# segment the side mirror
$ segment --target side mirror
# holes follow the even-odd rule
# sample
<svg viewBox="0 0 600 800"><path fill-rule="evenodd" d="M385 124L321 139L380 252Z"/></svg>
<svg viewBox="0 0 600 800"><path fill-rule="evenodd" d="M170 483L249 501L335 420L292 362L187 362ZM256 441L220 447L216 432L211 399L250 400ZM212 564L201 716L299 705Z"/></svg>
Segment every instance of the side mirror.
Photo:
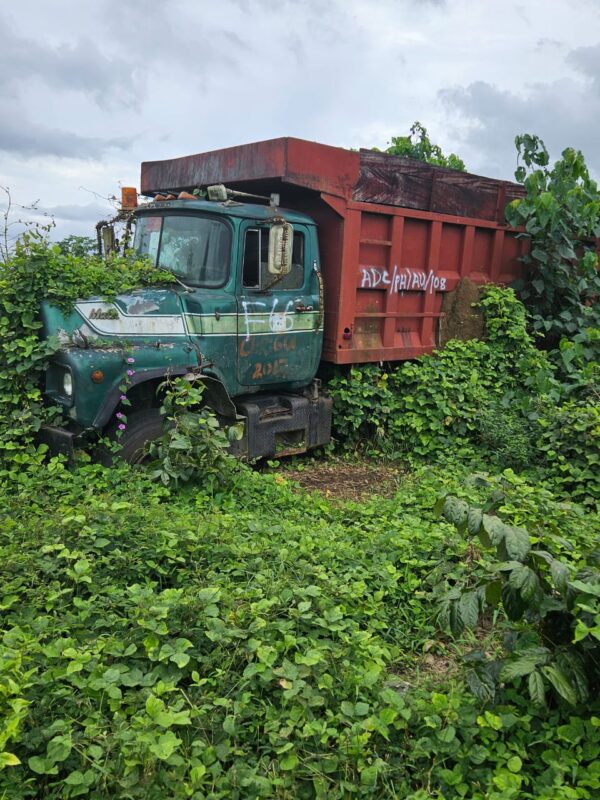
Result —
<svg viewBox="0 0 600 800"><path fill-rule="evenodd" d="M269 236L268 263L268 273L275 275L287 275L291 271L292 261L293 235L293 227L290 223L284 222L271 225Z"/></svg>
<svg viewBox="0 0 600 800"><path fill-rule="evenodd" d="M102 250L105 258L117 251L117 243L114 228L112 225L106 225L101 230Z"/></svg>

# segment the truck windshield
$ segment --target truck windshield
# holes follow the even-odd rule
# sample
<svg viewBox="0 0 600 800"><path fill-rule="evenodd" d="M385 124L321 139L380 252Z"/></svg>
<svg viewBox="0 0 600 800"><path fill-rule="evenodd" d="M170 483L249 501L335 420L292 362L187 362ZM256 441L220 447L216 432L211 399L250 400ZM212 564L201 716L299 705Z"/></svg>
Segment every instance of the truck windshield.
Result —
<svg viewBox="0 0 600 800"><path fill-rule="evenodd" d="M142 215L137 219L134 245L134 249L141 255L147 255L156 266L172 272L188 285L211 288L222 286L228 278L230 259L230 230L226 223L217 219L186 214L177 215Z"/></svg>

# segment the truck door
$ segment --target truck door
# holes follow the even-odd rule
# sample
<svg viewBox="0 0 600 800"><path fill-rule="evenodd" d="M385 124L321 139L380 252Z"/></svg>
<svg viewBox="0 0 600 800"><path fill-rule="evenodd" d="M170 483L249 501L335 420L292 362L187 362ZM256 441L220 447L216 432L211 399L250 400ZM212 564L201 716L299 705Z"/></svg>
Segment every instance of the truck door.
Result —
<svg viewBox="0 0 600 800"><path fill-rule="evenodd" d="M320 357L322 342L322 316L320 312L319 284L317 274L318 255L314 238L306 225L294 225L292 267L288 275L273 275L268 272L268 247L270 226L247 222L242 231L242 238L238 311L238 379L241 386L254 387L276 384L288 384L307 385L315 375Z"/></svg>

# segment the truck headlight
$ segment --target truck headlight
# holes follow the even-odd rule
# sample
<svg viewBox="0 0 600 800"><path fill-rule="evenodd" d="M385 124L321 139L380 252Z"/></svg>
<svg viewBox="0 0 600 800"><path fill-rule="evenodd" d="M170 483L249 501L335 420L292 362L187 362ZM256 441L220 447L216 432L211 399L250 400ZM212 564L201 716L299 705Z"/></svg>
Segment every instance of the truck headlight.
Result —
<svg viewBox="0 0 600 800"><path fill-rule="evenodd" d="M62 387L63 393L66 397L70 399L73 394L73 381L71 373L69 371L65 371L63 377L63 383Z"/></svg>

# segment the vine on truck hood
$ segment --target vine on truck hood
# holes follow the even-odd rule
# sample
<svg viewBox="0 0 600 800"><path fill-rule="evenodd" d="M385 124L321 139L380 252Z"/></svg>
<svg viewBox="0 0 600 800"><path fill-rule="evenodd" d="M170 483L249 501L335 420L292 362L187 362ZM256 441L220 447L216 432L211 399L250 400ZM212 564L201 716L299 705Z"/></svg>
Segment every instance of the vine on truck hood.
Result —
<svg viewBox="0 0 600 800"><path fill-rule="evenodd" d="M131 255L113 257L107 262L99 257L62 252L60 246L50 244L41 232L31 230L17 242L14 252L0 262L0 470L19 470L23 465L40 463L44 457L45 447L36 445L35 437L42 424L53 419L57 411L44 406L42 394L43 373L49 358L58 348L58 341L53 338L43 339L39 312L41 301L46 300L66 311L70 310L78 299L91 296L112 297L135 288L172 282L172 276Z"/></svg>

